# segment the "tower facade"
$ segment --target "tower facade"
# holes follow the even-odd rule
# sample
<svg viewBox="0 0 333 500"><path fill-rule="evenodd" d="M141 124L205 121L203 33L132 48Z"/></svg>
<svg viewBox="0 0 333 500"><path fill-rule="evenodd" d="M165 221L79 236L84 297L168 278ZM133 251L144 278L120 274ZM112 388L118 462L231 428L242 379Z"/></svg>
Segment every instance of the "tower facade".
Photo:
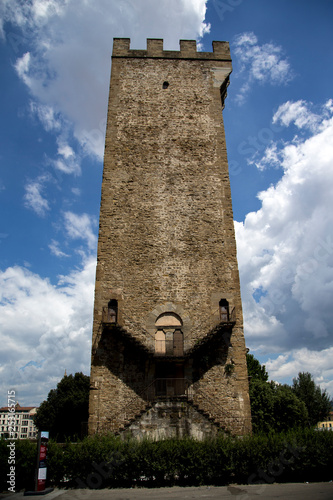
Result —
<svg viewBox="0 0 333 500"><path fill-rule="evenodd" d="M242 311L227 157L222 111L232 68L228 42L213 42L213 52L197 52L195 40L180 40L180 51L165 51L161 39L147 39L147 50L130 50L130 40L115 38L113 49L101 201L92 347L89 432L127 432L137 436L165 437L190 435L199 438L224 430L240 436L251 431L251 420Z"/></svg>

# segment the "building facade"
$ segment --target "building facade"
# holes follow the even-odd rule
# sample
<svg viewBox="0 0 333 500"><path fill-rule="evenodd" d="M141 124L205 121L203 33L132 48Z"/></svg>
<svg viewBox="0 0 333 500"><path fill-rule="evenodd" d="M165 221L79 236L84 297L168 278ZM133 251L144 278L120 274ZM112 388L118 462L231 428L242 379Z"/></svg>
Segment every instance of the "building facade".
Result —
<svg viewBox="0 0 333 500"><path fill-rule="evenodd" d="M333 431L333 412L332 410L325 420L317 423L317 429L320 430L329 430Z"/></svg>
<svg viewBox="0 0 333 500"><path fill-rule="evenodd" d="M36 439L38 431L35 425L34 421L38 408L34 407L21 407L17 402L14 412L12 408L4 407L0 408L0 438L23 439Z"/></svg>
<svg viewBox="0 0 333 500"><path fill-rule="evenodd" d="M195 40L180 40L180 51L164 51L162 39L147 39L147 50L132 50L129 39L114 39L103 174L96 277L91 369L89 432L127 432L139 437L146 436L157 438L191 435L199 439L222 430L239 436L252 431L241 301L229 177L222 111L232 69L228 42L213 42L213 52L197 52Z"/></svg>

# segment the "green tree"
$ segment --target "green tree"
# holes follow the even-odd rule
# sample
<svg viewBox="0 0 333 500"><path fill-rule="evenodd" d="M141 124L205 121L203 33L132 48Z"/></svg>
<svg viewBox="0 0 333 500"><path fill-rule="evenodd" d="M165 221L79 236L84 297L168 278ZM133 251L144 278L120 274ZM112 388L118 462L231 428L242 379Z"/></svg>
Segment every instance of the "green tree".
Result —
<svg viewBox="0 0 333 500"><path fill-rule="evenodd" d="M308 422L308 414L306 406L303 401L299 399L290 386L286 385L280 385L274 382L268 382L268 374L265 367L251 354L247 354L247 358L248 374L250 378L249 389L251 408L253 431L267 433L271 431L284 431L294 427L303 427Z"/></svg>
<svg viewBox="0 0 333 500"><path fill-rule="evenodd" d="M50 437L60 442L66 440L67 438L74 439L81 436L81 423L88 421L89 392L90 378L81 372L67 376L66 374L58 384L56 389L52 389L49 393L46 401L42 402L37 413L35 422L38 429L50 432Z"/></svg>
<svg viewBox="0 0 333 500"><path fill-rule="evenodd" d="M286 431L294 427L303 427L306 425L308 418L308 413L305 404L294 393L291 387L287 385L279 385L272 382L273 392L274 390L273 405L273 418L274 422L273 424L274 430L279 431L277 432Z"/></svg>
<svg viewBox="0 0 333 500"><path fill-rule="evenodd" d="M268 374L266 370L265 365L261 365L259 361L251 354L247 353L246 356L247 366L248 372L248 376L252 379L260 380L266 382L268 381Z"/></svg>
<svg viewBox="0 0 333 500"><path fill-rule="evenodd" d="M326 391L321 389L320 387L316 385L311 374L307 372L299 372L298 377L293 380L292 390L297 397L304 402L308 412L308 424L313 427L318 422L326 418L331 410L331 406L332 402Z"/></svg>
<svg viewBox="0 0 333 500"><path fill-rule="evenodd" d="M249 390L251 409L252 422L253 432L257 433L260 432L267 433L274 429L274 392L271 383L255 378L250 381Z"/></svg>

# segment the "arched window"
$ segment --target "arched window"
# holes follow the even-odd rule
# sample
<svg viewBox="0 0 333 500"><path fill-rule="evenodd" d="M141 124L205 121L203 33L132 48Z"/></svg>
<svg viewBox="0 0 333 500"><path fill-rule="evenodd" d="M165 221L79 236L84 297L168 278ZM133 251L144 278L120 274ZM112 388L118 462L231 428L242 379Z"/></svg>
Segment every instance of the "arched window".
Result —
<svg viewBox="0 0 333 500"><path fill-rule="evenodd" d="M183 334L181 330L183 323L179 315L173 312L165 312L158 316L155 322L155 326L157 330L155 334L155 353L160 355L163 354L169 356L183 356L184 352L184 345Z"/></svg>
<svg viewBox="0 0 333 500"><path fill-rule="evenodd" d="M228 322L229 320L229 304L227 300L225 299L221 299L219 302L220 321L223 322Z"/></svg>
<svg viewBox="0 0 333 500"><path fill-rule="evenodd" d="M114 299L111 299L108 304L108 321L115 324L117 323L118 305L118 301Z"/></svg>
<svg viewBox="0 0 333 500"><path fill-rule="evenodd" d="M184 345L183 334L181 330L177 328L174 332L173 337L173 352L174 356L183 356L184 352Z"/></svg>
<svg viewBox="0 0 333 500"><path fill-rule="evenodd" d="M164 355L166 352L166 341L165 343L166 338L165 334L163 330L158 330L155 334L155 353L160 355Z"/></svg>

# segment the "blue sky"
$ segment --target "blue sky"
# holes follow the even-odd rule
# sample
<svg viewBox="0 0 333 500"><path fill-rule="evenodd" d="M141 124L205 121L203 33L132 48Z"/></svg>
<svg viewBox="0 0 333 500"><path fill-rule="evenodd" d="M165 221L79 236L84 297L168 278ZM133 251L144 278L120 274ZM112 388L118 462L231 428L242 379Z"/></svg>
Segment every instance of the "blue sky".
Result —
<svg viewBox="0 0 333 500"><path fill-rule="evenodd" d="M0 104L0 201L1 207L0 248L0 362L1 404L6 404L6 391L15 388L20 404L38 405L64 374L79 371L89 374L95 266L105 126L113 37L130 37L132 48L146 48L146 38L163 38L165 49L179 49L179 39L197 39L199 50L212 51L212 40L230 41L233 68L224 115L242 291L246 343L254 355L265 363L271 379L290 383L299 371L310 371L317 382L333 396L333 130L333 29L333 5L330 1L288 0L136 0L0 0Z"/></svg>

